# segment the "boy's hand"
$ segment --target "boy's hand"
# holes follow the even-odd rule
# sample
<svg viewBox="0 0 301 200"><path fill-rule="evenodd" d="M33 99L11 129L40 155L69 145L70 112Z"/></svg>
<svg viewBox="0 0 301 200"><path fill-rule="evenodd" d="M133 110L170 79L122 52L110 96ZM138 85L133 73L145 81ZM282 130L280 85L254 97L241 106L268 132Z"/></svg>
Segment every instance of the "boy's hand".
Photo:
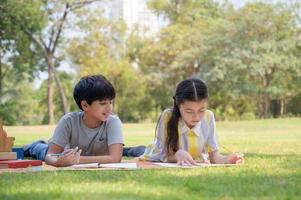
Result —
<svg viewBox="0 0 301 200"><path fill-rule="evenodd" d="M232 164L243 164L244 162L244 154L242 153L234 153L230 154L227 158L227 163Z"/></svg>
<svg viewBox="0 0 301 200"><path fill-rule="evenodd" d="M63 152L64 155L59 157L57 160L59 166L70 166L76 164L78 164L80 159L81 150L82 149L78 150L78 147L77 147L73 149L68 149Z"/></svg>
<svg viewBox="0 0 301 200"><path fill-rule="evenodd" d="M196 162L188 152L182 149L179 149L175 154L174 156L176 160L178 165L186 165L190 166L192 165L196 165Z"/></svg>

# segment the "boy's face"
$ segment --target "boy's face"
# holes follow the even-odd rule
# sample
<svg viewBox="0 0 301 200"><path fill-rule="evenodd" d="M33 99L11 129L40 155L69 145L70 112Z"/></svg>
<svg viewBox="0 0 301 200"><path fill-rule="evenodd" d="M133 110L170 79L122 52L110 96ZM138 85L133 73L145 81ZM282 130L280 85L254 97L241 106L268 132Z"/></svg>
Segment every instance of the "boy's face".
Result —
<svg viewBox="0 0 301 200"><path fill-rule="evenodd" d="M96 100L91 103L91 105L86 105L88 106L83 107L86 114L93 118L94 118L102 122L103 122L107 121L109 116L112 111L112 105L113 101L109 99L104 99L106 100L100 100L102 101Z"/></svg>
<svg viewBox="0 0 301 200"><path fill-rule="evenodd" d="M205 112L207 108L207 100L203 100L199 101L186 101L183 103L179 105L179 108L182 119L185 121L186 125L190 128L194 127L204 116Z"/></svg>

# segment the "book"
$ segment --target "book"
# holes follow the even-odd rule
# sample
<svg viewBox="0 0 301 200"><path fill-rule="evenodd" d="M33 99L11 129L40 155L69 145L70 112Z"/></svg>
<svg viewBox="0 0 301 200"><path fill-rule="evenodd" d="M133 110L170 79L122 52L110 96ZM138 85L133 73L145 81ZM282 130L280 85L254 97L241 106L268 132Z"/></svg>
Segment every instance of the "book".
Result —
<svg viewBox="0 0 301 200"><path fill-rule="evenodd" d="M0 161L0 169L11 168L25 168L35 166L40 166L42 165L42 161L40 160L2 160L4 161Z"/></svg>
<svg viewBox="0 0 301 200"><path fill-rule="evenodd" d="M136 163L128 163L124 162L122 163L103 163L105 164L97 163L92 163L80 164L74 165L71 167L76 168L106 168L123 169L138 169L138 167Z"/></svg>
<svg viewBox="0 0 301 200"><path fill-rule="evenodd" d="M0 152L0 160L13 160L17 159L17 153L15 152Z"/></svg>
<svg viewBox="0 0 301 200"><path fill-rule="evenodd" d="M207 167L220 167L235 166L239 166L239 164L219 164L203 163L198 163L195 165L190 165L192 166L186 165L179 165L176 163L167 163L157 162L153 162L153 164L163 167L174 168L190 168Z"/></svg>

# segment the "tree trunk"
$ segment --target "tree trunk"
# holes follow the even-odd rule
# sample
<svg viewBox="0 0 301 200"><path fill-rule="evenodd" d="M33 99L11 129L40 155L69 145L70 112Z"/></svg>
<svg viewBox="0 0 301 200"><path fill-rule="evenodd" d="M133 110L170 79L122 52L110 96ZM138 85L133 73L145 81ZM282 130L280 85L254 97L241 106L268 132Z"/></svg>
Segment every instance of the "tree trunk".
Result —
<svg viewBox="0 0 301 200"><path fill-rule="evenodd" d="M254 97L255 100L256 98L257 115L260 119L263 118L264 118L264 105L263 100L264 98L262 93L260 92L258 92Z"/></svg>
<svg viewBox="0 0 301 200"><path fill-rule="evenodd" d="M0 98L2 95L2 81L3 83L2 78L3 78L2 75L2 42L0 39Z"/></svg>
<svg viewBox="0 0 301 200"><path fill-rule="evenodd" d="M285 98L281 98L280 101L280 116L283 117L284 115L285 107L284 109L285 105Z"/></svg>
<svg viewBox="0 0 301 200"><path fill-rule="evenodd" d="M52 71L48 66L48 88L47 92L48 108L48 124L54 124L54 113L53 96L53 75Z"/></svg>
<svg viewBox="0 0 301 200"><path fill-rule="evenodd" d="M284 97L283 98L283 116L287 115L287 107L289 100L290 97L286 97L288 96Z"/></svg>
<svg viewBox="0 0 301 200"><path fill-rule="evenodd" d="M267 69L263 78L263 83L265 91L264 90L263 100L263 104L264 118L268 118L269 116L270 101L271 101L270 95L267 90L268 89L269 89L271 84L273 73L275 72L275 68L271 68L271 69L269 72Z"/></svg>
<svg viewBox="0 0 301 200"><path fill-rule="evenodd" d="M2 95L2 61L1 58L2 60L1 55L1 51L0 54L0 99Z"/></svg>
<svg viewBox="0 0 301 200"><path fill-rule="evenodd" d="M57 75L56 71L55 70L53 66L52 68L53 72L52 70L56 83L56 86L57 84L59 90L60 98L63 108L64 114L67 114L69 111L69 107L67 99L65 94L64 91L62 84L58 76Z"/></svg>
<svg viewBox="0 0 301 200"><path fill-rule="evenodd" d="M0 59L0 99L2 95L2 63Z"/></svg>
<svg viewBox="0 0 301 200"><path fill-rule="evenodd" d="M52 80L55 79L57 85L59 90L60 98L62 105L64 114L68 113L69 112L69 108L66 96L64 92L64 90L61 82L58 76L54 67L54 61L53 57L54 57L52 53L50 52L48 52L46 60L47 60L48 69L48 73L51 73L52 75Z"/></svg>
<svg viewBox="0 0 301 200"><path fill-rule="evenodd" d="M269 94L265 93L264 96L263 107L264 111L263 109L264 113L263 114L264 118L268 118L269 116L270 101Z"/></svg>

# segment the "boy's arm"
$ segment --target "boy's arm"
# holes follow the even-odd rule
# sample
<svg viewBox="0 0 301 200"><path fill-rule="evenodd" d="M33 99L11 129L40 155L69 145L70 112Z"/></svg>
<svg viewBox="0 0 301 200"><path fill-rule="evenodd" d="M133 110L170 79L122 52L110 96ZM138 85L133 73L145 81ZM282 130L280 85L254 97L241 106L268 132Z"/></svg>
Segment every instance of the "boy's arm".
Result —
<svg viewBox="0 0 301 200"><path fill-rule="evenodd" d="M93 163L95 162L100 163L116 163L121 162L122 156L123 146L124 145L120 143L117 143L109 145L109 155L97 156L80 156L80 163Z"/></svg>
<svg viewBox="0 0 301 200"><path fill-rule="evenodd" d="M65 151L64 152L64 148L58 145L51 143L50 145L49 143L49 148L46 155L45 160L46 163L57 167L70 166L74 164L78 164L79 162L79 161L81 150L79 150L79 152L77 147L74 149L69 149ZM60 154L58 153L63 153L63 155L61 156L54 156L51 154Z"/></svg>
<svg viewBox="0 0 301 200"><path fill-rule="evenodd" d="M45 162L49 165L58 166L57 159L58 161L58 157L56 156L51 156L51 154L62 153L64 149L64 148L58 145L54 144L49 144L49 147L47 153L45 157Z"/></svg>

